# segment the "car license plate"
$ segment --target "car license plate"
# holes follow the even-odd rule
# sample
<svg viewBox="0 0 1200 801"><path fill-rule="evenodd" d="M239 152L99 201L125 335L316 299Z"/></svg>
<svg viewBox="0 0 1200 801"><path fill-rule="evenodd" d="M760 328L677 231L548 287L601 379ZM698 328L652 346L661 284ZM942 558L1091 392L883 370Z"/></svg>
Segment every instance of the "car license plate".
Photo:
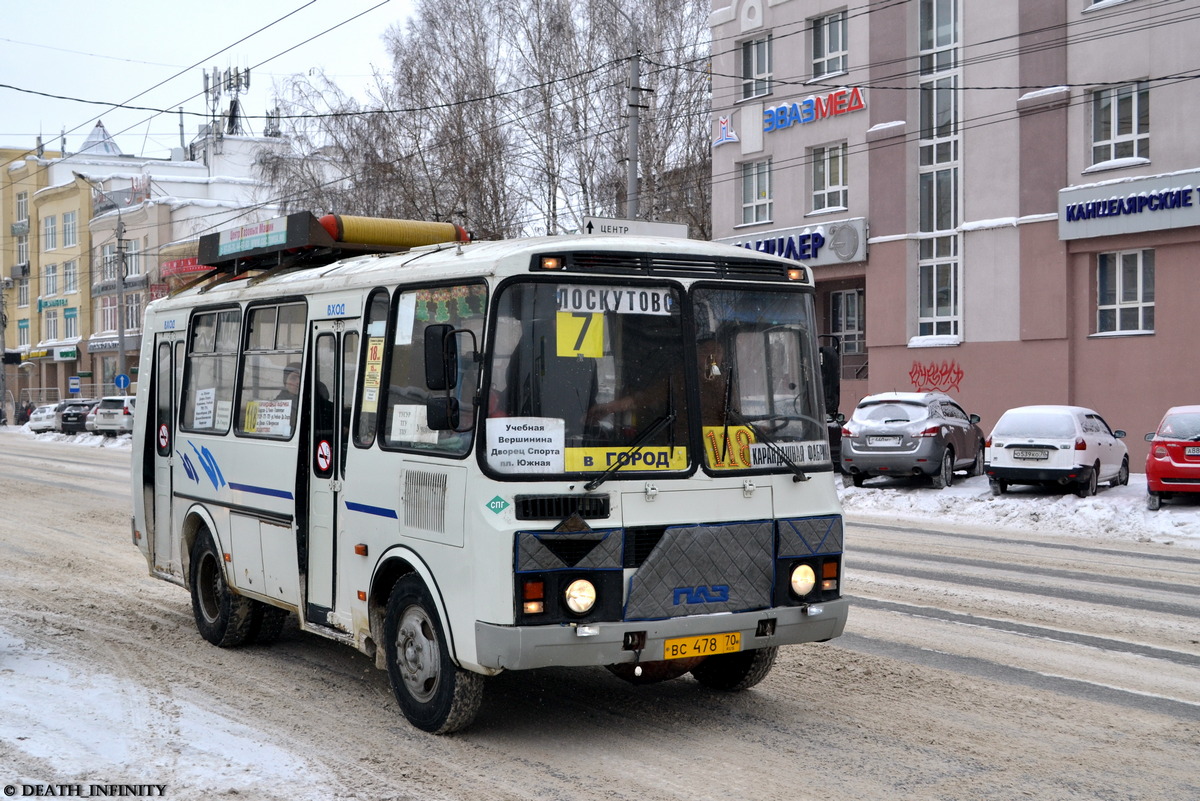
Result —
<svg viewBox="0 0 1200 801"><path fill-rule="evenodd" d="M1200 456L1200 446L1185 446L1184 452L1186 456Z"/></svg>
<svg viewBox="0 0 1200 801"><path fill-rule="evenodd" d="M1044 460L1048 458L1048 452L1044 450L1040 450L1018 449L1013 452L1013 458L1027 460Z"/></svg>
<svg viewBox="0 0 1200 801"><path fill-rule="evenodd" d="M741 632L729 632L717 634L667 639L664 643L664 660L696 657L737 652L741 650Z"/></svg>
<svg viewBox="0 0 1200 801"><path fill-rule="evenodd" d="M867 444L871 446L895 446L899 445L901 441L901 437L897 436L867 436Z"/></svg>

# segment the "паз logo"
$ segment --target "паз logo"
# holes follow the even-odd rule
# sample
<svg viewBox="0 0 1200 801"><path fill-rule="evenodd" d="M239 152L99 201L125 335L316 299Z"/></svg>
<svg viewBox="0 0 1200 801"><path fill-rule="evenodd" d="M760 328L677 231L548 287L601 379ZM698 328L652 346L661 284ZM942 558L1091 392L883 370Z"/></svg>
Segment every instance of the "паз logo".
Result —
<svg viewBox="0 0 1200 801"><path fill-rule="evenodd" d="M694 587L678 587L673 590L673 605L724 602L729 601L729 586L721 584L708 586L702 585Z"/></svg>

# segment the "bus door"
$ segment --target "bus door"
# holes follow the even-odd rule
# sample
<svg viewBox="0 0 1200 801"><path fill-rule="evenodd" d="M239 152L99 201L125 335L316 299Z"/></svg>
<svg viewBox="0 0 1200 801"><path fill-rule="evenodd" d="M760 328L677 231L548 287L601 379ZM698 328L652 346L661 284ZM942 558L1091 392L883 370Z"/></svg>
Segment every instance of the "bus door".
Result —
<svg viewBox="0 0 1200 801"><path fill-rule="evenodd" d="M308 456L309 461L307 547L307 621L320 624L343 627L334 614L336 593L338 511L349 422L358 338L356 321L334 320L313 322L308 406L310 413Z"/></svg>
<svg viewBox="0 0 1200 801"><path fill-rule="evenodd" d="M182 561L177 539L173 534L173 490L172 465L176 432L176 395L178 388L178 373L184 340L181 334L170 332L156 334L154 377L154 403L151 417L148 421L146 436L152 438L154 445L153 468L153 526L150 544L155 570L177 576L182 576Z"/></svg>

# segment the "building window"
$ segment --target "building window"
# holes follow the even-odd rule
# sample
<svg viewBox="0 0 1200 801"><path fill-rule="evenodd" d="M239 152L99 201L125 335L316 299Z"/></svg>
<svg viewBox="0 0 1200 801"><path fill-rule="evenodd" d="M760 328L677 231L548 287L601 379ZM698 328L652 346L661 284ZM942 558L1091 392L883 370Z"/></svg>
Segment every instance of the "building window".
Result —
<svg viewBox="0 0 1200 801"><path fill-rule="evenodd" d="M62 240L63 247L73 247L78 244L77 221L77 212L73 211L63 212L62 227Z"/></svg>
<svg viewBox="0 0 1200 801"><path fill-rule="evenodd" d="M99 330L106 332L115 332L117 327L117 298L111 294L100 298L99 321Z"/></svg>
<svg viewBox="0 0 1200 801"><path fill-rule="evenodd" d="M742 224L765 222L771 221L772 215L771 160L743 164L741 168L742 198Z"/></svg>
<svg viewBox="0 0 1200 801"><path fill-rule="evenodd" d="M742 100L769 94L771 90L772 60L772 38L769 36L763 39L742 42Z"/></svg>
<svg viewBox="0 0 1200 801"><path fill-rule="evenodd" d="M865 306L863 289L854 289L830 292L830 333L840 338L842 354L865 354Z"/></svg>
<svg viewBox="0 0 1200 801"><path fill-rule="evenodd" d="M1141 250L1099 254L1097 268L1097 332L1149 332L1154 330L1154 250Z"/></svg>
<svg viewBox="0 0 1200 801"><path fill-rule="evenodd" d="M1123 86L1097 90L1092 93L1093 132L1092 137L1092 164L1123 158L1150 158L1149 128L1150 124L1150 108L1149 85L1146 81Z"/></svg>
<svg viewBox="0 0 1200 801"><path fill-rule="evenodd" d="M78 309L64 309L64 339L79 338L78 313Z"/></svg>
<svg viewBox="0 0 1200 801"><path fill-rule="evenodd" d="M58 314L57 309L48 309L43 312L44 330L46 340L57 340L59 337Z"/></svg>
<svg viewBox="0 0 1200 801"><path fill-rule="evenodd" d="M959 284L956 261L920 264L920 290L918 332L919 336L959 336L958 310L959 306Z"/></svg>
<svg viewBox="0 0 1200 801"><path fill-rule="evenodd" d="M102 246L102 281L112 281L116 280L118 273L118 254L116 244L106 244Z"/></svg>
<svg viewBox="0 0 1200 801"><path fill-rule="evenodd" d="M44 267L43 272L43 296L52 296L58 294L58 273L56 264L51 264Z"/></svg>
<svg viewBox="0 0 1200 801"><path fill-rule="evenodd" d="M17 284L18 299L17 302L18 307L29 307L29 281L26 277L22 279L18 279Z"/></svg>
<svg viewBox="0 0 1200 801"><path fill-rule="evenodd" d="M19 265L27 265L29 262L29 248L28 235L23 234L16 237L16 263Z"/></svg>
<svg viewBox="0 0 1200 801"><path fill-rule="evenodd" d="M15 196L15 214L17 222L23 222L28 220L28 192L18 192Z"/></svg>
<svg viewBox="0 0 1200 801"><path fill-rule="evenodd" d="M812 20L813 77L816 78L848 71L847 32L847 13L842 11L831 15Z"/></svg>
<svg viewBox="0 0 1200 801"><path fill-rule="evenodd" d="M129 240L126 242L125 273L126 277L136 276L141 274L141 243L137 240Z"/></svg>
<svg viewBox="0 0 1200 801"><path fill-rule="evenodd" d="M20 320L18 326L18 347L23 348L28 348L30 345L30 330L28 326L28 320Z"/></svg>
<svg viewBox="0 0 1200 801"><path fill-rule="evenodd" d="M63 281L64 286L63 289L64 294L76 293L79 291L78 278L78 263L75 259L63 263L62 267Z"/></svg>
<svg viewBox="0 0 1200 801"><path fill-rule="evenodd" d="M142 298L140 292L129 293L125 295L126 309L125 330L136 330L140 329L142 318Z"/></svg>
<svg viewBox="0 0 1200 801"><path fill-rule="evenodd" d="M848 178L846 173L847 157L847 143L845 143L812 149L813 181L813 211L829 209L843 209L848 207Z"/></svg>
<svg viewBox="0 0 1200 801"><path fill-rule="evenodd" d="M57 249L57 217L53 215L43 218L43 250L47 251Z"/></svg>

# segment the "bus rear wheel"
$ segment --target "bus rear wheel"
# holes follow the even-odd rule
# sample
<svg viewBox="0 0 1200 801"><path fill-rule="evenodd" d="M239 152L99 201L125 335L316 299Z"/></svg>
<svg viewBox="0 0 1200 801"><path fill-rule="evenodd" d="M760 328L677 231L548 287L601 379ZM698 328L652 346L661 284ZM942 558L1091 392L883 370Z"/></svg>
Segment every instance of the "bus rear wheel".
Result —
<svg viewBox="0 0 1200 801"><path fill-rule="evenodd" d="M690 672L701 685L711 689L730 692L748 689L762 681L768 674L775 663L778 647L773 646L728 654L710 656Z"/></svg>
<svg viewBox="0 0 1200 801"><path fill-rule="evenodd" d="M429 592L419 578L411 574L401 578L393 588L388 601L385 623L386 660L391 687L402 712L411 724L429 733L442 734L460 730L472 722L482 702L483 676L457 667L451 659L441 623Z"/></svg>
<svg viewBox="0 0 1200 801"><path fill-rule="evenodd" d="M207 641L219 647L234 647L244 644L253 632L255 602L232 592L225 579L222 560L208 531L202 529L191 550L190 579L193 611L198 631Z"/></svg>

